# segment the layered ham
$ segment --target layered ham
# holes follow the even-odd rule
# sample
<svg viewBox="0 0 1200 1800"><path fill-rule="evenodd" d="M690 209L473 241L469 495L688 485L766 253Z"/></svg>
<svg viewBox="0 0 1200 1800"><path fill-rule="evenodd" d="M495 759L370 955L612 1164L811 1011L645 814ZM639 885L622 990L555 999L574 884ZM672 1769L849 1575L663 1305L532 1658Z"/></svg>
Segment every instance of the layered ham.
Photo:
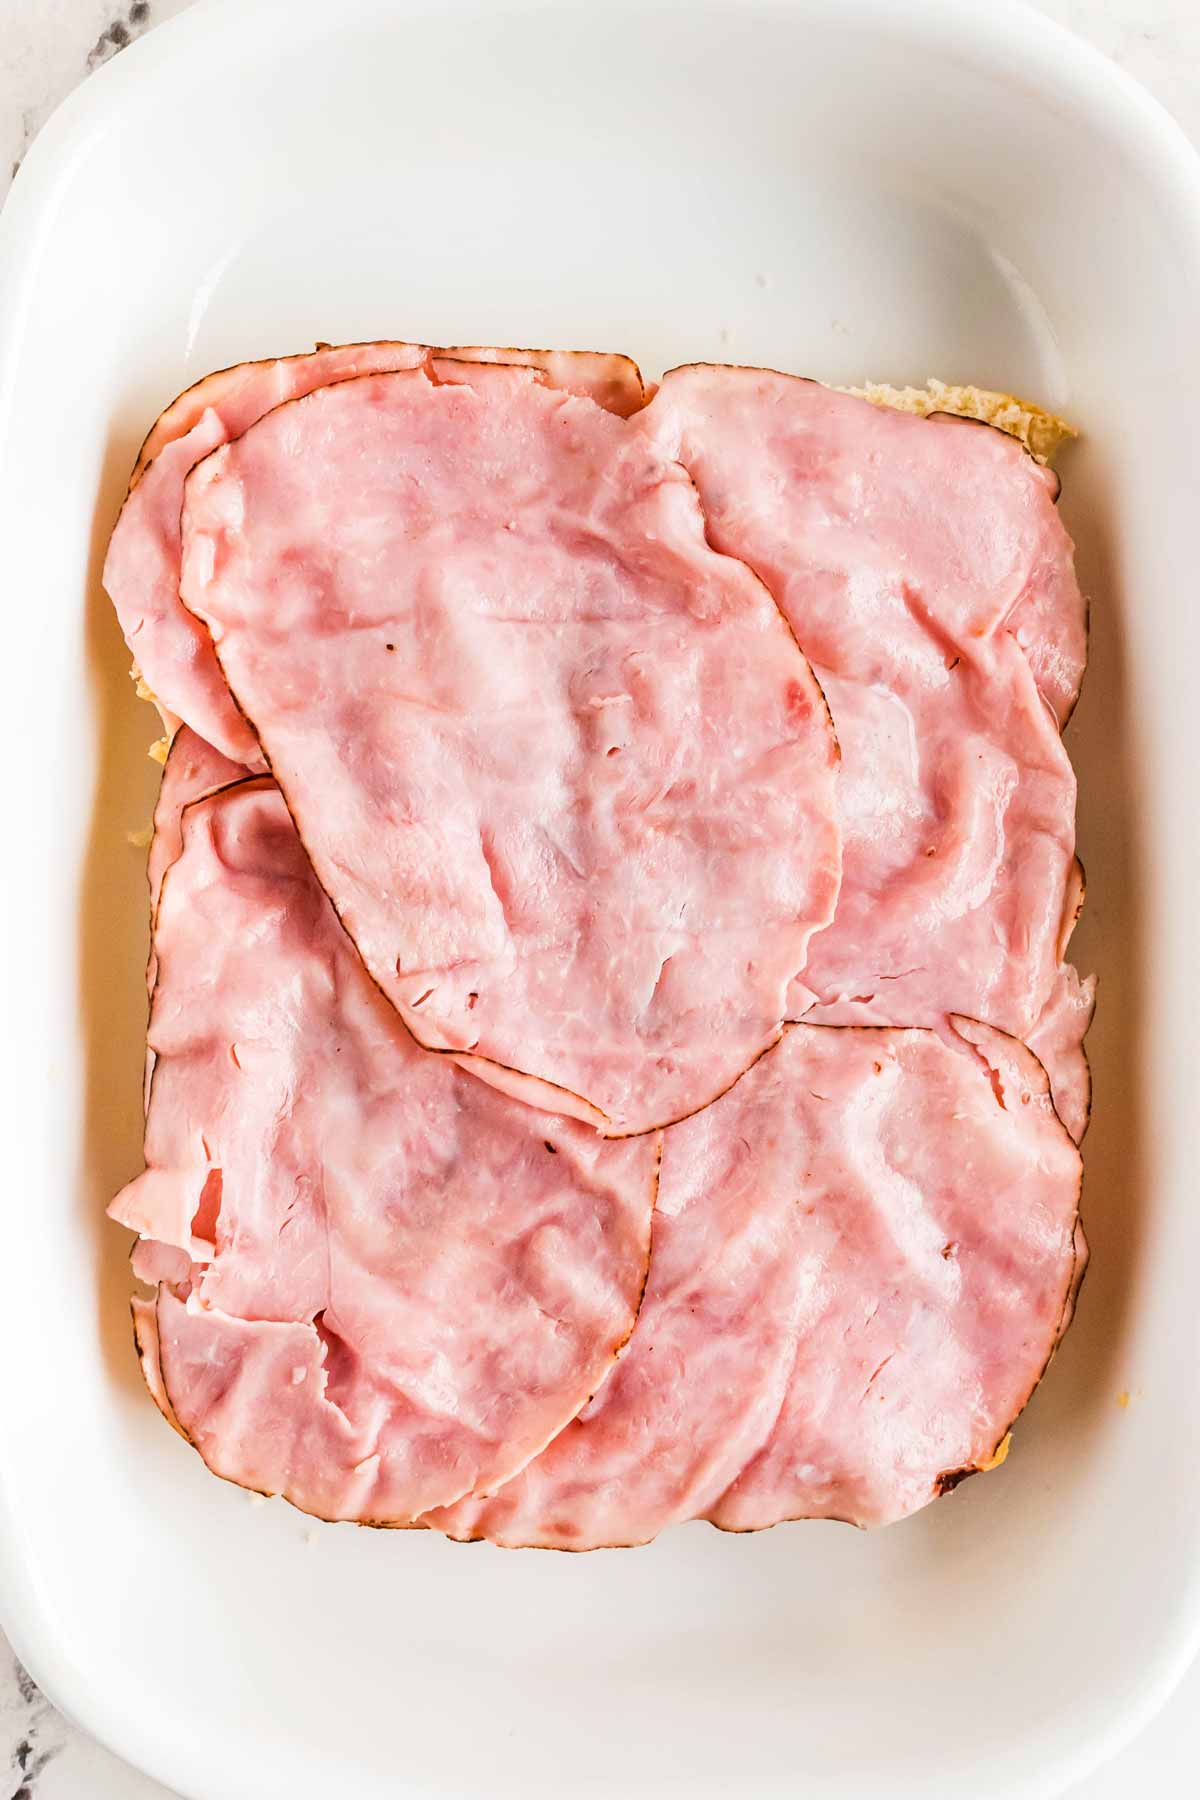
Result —
<svg viewBox="0 0 1200 1800"><path fill-rule="evenodd" d="M952 1046L930 1031L796 1026L726 1096L666 1134L647 1297L626 1354L596 1400L513 1482L429 1518L449 1535L568 1550L646 1542L670 1523L699 1516L730 1530L756 1529L798 1517L834 1517L865 1526L896 1521L992 1460L1057 1344L1086 1254L1078 1223L1080 1154L1051 1107L1045 1074L1027 1049L989 1028L960 1019Z"/></svg>
<svg viewBox="0 0 1200 1800"><path fill-rule="evenodd" d="M823 1150L831 1159L814 1195L815 1260L823 1275L798 1339L782 1407L763 1446L705 1516L726 1530L758 1529L797 1517L830 1517L869 1527L898 1520L1004 1457L1008 1432L1040 1380L1070 1317L1088 1253L1078 1214L1083 1166L1076 1146L1054 1110L1043 1068L1021 1043L977 1022L956 1017L953 1029L974 1054L973 1062L927 1032L836 1030L831 1037L794 1039L798 1081L780 1064L743 1098L748 1109L763 1104L807 1177Z"/></svg>
<svg viewBox="0 0 1200 1800"><path fill-rule="evenodd" d="M418 370L349 380L277 409L198 467L186 483L182 597L210 633L220 666L278 781L317 874L371 974L422 1044L466 1055L474 1068L538 1102L550 1099L614 1135L647 1131L697 1110L727 1088L776 1036L812 934L832 919L841 867L834 789L836 746L823 695L770 594L744 564L712 551L690 478L635 428L591 402L554 390L537 370L460 365L452 383Z"/></svg>
<svg viewBox="0 0 1200 1800"><path fill-rule="evenodd" d="M104 570L131 651L174 736L153 823L145 1167L109 1210L134 1232L136 1350L155 1404L217 1474L328 1519L432 1527L454 1538L571 1549L642 1543L688 1518L742 1532L805 1516L885 1525L994 1465L1070 1320L1087 1253L1078 1212L1092 990L1066 959L1084 883L1074 852L1074 778L1060 738L1082 679L1087 624L1053 476L998 430L941 417L911 417L772 371L697 366L670 372L648 404L637 367L624 356L395 343L345 346L218 371L178 397L143 444Z"/></svg>
<svg viewBox="0 0 1200 1800"><path fill-rule="evenodd" d="M313 876L279 792L263 778L191 802L183 816L180 852L163 877L155 933L157 971L148 1036L156 1058L146 1128L146 1170L113 1202L112 1215L141 1234L137 1272L159 1282L154 1328L141 1321L138 1335L163 1405L217 1473L326 1517L408 1523L425 1510L516 1474L602 1384L632 1327L644 1282L659 1148L654 1136L610 1144L579 1123L521 1105L415 1044L366 974Z"/></svg>
<svg viewBox="0 0 1200 1800"><path fill-rule="evenodd" d="M153 993L157 968L155 929L160 891L167 871L181 853L184 811L193 801L230 786L249 775L247 769L232 761L185 725L175 734L163 769L147 861L147 878L150 898L151 950L147 971L148 986Z"/></svg>
<svg viewBox="0 0 1200 1800"><path fill-rule="evenodd" d="M158 973L155 928L160 891L167 870L178 857L182 846L182 823L184 810L191 802L248 776L246 768L232 762L185 725L176 733L166 759L155 809L147 865L152 943L147 963L147 986L152 997ZM155 1058L153 1049L148 1040L144 1069L144 1103L148 1107Z"/></svg>
<svg viewBox="0 0 1200 1800"><path fill-rule="evenodd" d="M694 366L669 372L642 418L649 437L683 462L697 483L711 543L752 567L769 586L812 662L830 705L842 753L838 792L844 851L842 888L834 924L815 940L788 1010L818 1022L942 1026L955 1010L977 1016L1022 1039L1036 1038L1050 1068L1056 1103L1077 1138L1086 1126L1089 1083L1081 1046L1094 996L1063 959L1065 940L1078 909L1079 878L1074 858L1075 779L1058 730L1077 698L1086 647L1086 609L1074 577L1072 546L1056 511L1057 480L1001 431L959 420L914 418L794 377L761 370Z"/></svg>
<svg viewBox="0 0 1200 1800"><path fill-rule="evenodd" d="M184 482L191 469L217 447L240 435L272 408L322 387L376 371L427 367L452 380L461 363L502 361L539 368L551 383L625 415L641 406L644 392L637 368L627 357L597 353L508 350L435 351L418 343L386 342L321 347L308 354L242 364L210 374L181 394L154 424L141 449L131 477L129 491L109 545L102 577L143 683L155 697L170 728L183 719L228 757L257 770L263 766L256 737L227 689L207 635L179 600L180 520Z"/></svg>

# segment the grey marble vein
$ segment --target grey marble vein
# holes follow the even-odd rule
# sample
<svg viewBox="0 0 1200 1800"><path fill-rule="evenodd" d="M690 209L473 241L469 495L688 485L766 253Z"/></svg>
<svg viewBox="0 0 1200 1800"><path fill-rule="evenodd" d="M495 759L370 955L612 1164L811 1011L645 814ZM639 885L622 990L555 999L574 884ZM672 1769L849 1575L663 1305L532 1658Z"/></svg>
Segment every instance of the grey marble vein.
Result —
<svg viewBox="0 0 1200 1800"><path fill-rule="evenodd" d="M65 1747L68 1728L6 1645L0 1670L0 1716L7 1746L7 1776L14 1785L9 1789L11 1800L37 1800L39 1779Z"/></svg>
<svg viewBox="0 0 1200 1800"><path fill-rule="evenodd" d="M124 15L118 15L101 32L86 59L86 66L89 73L123 49L153 23L152 9L147 0L137 0Z"/></svg>

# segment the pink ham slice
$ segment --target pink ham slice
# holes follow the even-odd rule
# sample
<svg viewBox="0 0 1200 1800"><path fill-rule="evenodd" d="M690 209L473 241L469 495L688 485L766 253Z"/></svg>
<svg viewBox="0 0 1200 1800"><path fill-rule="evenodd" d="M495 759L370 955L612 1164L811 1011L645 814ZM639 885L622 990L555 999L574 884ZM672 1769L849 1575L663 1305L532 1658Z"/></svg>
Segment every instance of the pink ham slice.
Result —
<svg viewBox="0 0 1200 1800"><path fill-rule="evenodd" d="M1094 994L1061 959L1078 899L1074 859L1075 780L1052 714L1065 717L1079 688L1085 648L1085 608L1073 574L1072 545L1055 511L1053 478L1001 432L946 419L919 420L793 377L760 370L698 366L669 372L642 420L653 440L680 457L696 480L714 546L749 563L779 600L826 692L843 754L839 788L844 844L843 884L835 922L815 940L789 1010L819 1023L942 1026L948 1013L960 1010L1037 1044L1047 1058L1057 1102L1076 1137L1086 1127L1087 1087L1081 1044Z"/></svg>
<svg viewBox="0 0 1200 1800"><path fill-rule="evenodd" d="M232 762L186 726L175 734L164 766L153 821L153 832L146 865L150 898L151 946L147 966L147 986L152 995L157 973L154 927L163 877L182 849L182 819L184 808L194 800L247 776L244 766ZM144 1069L144 1104L148 1107L155 1055L148 1042Z"/></svg>
<svg viewBox="0 0 1200 1800"><path fill-rule="evenodd" d="M246 410L255 391L271 394L262 410L311 390L308 381L312 367L327 380L346 378L345 371L412 367L431 355L455 363L501 363L542 369L553 386L590 399L625 418L643 406L646 394L639 369L631 358L619 353L484 346L456 346L439 349L402 340L379 340L338 346L318 344L313 352L237 364L208 374L179 394L157 419L143 443L131 475L130 487L135 487L149 465L167 445L189 432L208 409L225 410L235 392L240 396L234 403L241 430L259 414Z"/></svg>
<svg viewBox="0 0 1200 1800"><path fill-rule="evenodd" d="M262 778L192 803L185 816L182 851L163 879L156 934L158 965L149 1036L157 1057L146 1129L146 1170L112 1203L112 1216L142 1234L134 1271L158 1281L156 1364L144 1326L139 1333L170 1412L216 1473L323 1515L398 1523L519 1471L601 1385L634 1322L645 1277L658 1152L656 1138L609 1144L576 1122L526 1108L415 1045L367 976L315 880L278 791Z"/></svg>
<svg viewBox="0 0 1200 1800"><path fill-rule="evenodd" d="M1085 900L1085 877L1082 865L1076 858L1068 879L1067 895L1057 952L1059 966L1046 1003L1025 1042L1052 1077L1053 1104L1076 1143L1081 1142L1087 1128L1091 1106L1091 1074L1083 1043L1095 1009L1096 977L1081 980L1075 967L1066 961L1068 944Z"/></svg>
<svg viewBox="0 0 1200 1800"><path fill-rule="evenodd" d="M153 832L147 862L152 943L148 967L148 985L153 991L157 962L153 940L153 930L163 878L182 850L183 811L194 800L234 784L249 774L245 767L230 760L185 725L174 735L164 766L153 821Z"/></svg>
<svg viewBox="0 0 1200 1800"><path fill-rule="evenodd" d="M804 1080L814 1080L831 1104L783 1103L795 1155L819 1119L826 1120L837 1176L821 1213L825 1286L800 1337L783 1407L763 1448L707 1515L724 1529L756 1529L794 1517L832 1517L865 1526L896 1521L990 1462L1039 1381L1070 1319L1088 1253L1077 1211L1083 1171L1078 1151L1054 1110L1042 1066L1024 1046L984 1025L958 1018L955 1028L979 1054L973 1081L940 1041L916 1031L863 1034L850 1058L827 1050L820 1068L804 1052ZM882 1062L883 1099L871 1093L875 1062ZM779 1070L767 1074L763 1086L783 1085Z"/></svg>
<svg viewBox="0 0 1200 1800"><path fill-rule="evenodd" d="M103 577L137 667L169 718L185 720L226 755L253 768L263 767L256 738L229 695L205 632L179 602L179 526L184 481L190 469L217 446L239 435L271 408L314 389L371 371L417 367L435 355L426 347L401 341L320 348L306 355L242 364L211 374L179 396L160 417L144 443L132 475L129 492L109 546ZM465 354L484 361L496 358L546 369L550 380L567 391L586 394L624 414L640 407L643 391L639 372L627 357L583 352L497 351L438 352L442 368L450 373Z"/></svg>
<svg viewBox="0 0 1200 1800"><path fill-rule="evenodd" d="M956 1050L930 1031L797 1026L714 1106L666 1133L648 1292L631 1342L596 1401L510 1484L432 1515L427 1521L454 1536L569 1549L645 1542L670 1523L702 1515L729 1529L750 1529L801 1516L835 1516L866 1526L898 1520L988 1461L1038 1380L1064 1326L1086 1250L1076 1228L1081 1158L1048 1101L1046 1077L1028 1050L990 1029L960 1020Z"/></svg>
<svg viewBox="0 0 1200 1800"><path fill-rule="evenodd" d="M147 985L152 997L157 977L155 930L159 896L165 875L182 850L183 810L195 800L245 778L248 773L184 726L176 733L163 768L147 865L150 899L151 947L147 968ZM154 1400L175 1430L180 1429L165 1397L159 1360L155 1304L137 1297L131 1303L135 1341L144 1378ZM136 1240L131 1260L135 1278L153 1287L163 1280L187 1281L190 1271L189 1258L182 1250L147 1237ZM148 1109L156 1056L147 1042L144 1078L144 1105Z"/></svg>
<svg viewBox="0 0 1200 1800"><path fill-rule="evenodd" d="M709 549L691 481L634 426L522 369L474 367L449 386L418 370L345 382L278 409L195 469L186 487L182 596L210 631L229 686L258 734L320 879L376 981L423 1044L464 1054L481 1073L529 1099L554 1102L616 1135L644 1131L694 1111L725 1089L778 1034L788 983L835 904L840 866L834 790L836 748L822 694L769 594L745 567Z"/></svg>
<svg viewBox="0 0 1200 1800"><path fill-rule="evenodd" d="M159 1349L157 1301L136 1297L131 1302L131 1315L136 1349L142 1374L148 1391L165 1419L180 1436L186 1436L174 1415L163 1382Z"/></svg>
<svg viewBox="0 0 1200 1800"><path fill-rule="evenodd" d="M445 379L447 363L461 365L484 363L531 367L541 371L551 386L561 391L589 399L618 417L629 418L645 404L645 389L638 366L627 356L609 353L502 348L473 346L457 346L436 353L435 366Z"/></svg>

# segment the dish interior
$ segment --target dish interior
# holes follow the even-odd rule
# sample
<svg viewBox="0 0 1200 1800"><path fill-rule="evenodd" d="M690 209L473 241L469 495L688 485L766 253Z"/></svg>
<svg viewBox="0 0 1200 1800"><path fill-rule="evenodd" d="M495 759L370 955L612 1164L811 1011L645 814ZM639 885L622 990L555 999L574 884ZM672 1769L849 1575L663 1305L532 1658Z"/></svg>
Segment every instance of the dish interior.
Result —
<svg viewBox="0 0 1200 1800"><path fill-rule="evenodd" d="M933 7L919 20L871 6L419 11L301 4L242 9L232 58L218 10L203 8L138 45L88 88L32 155L7 216L1 495L11 641L9 909L12 1151L4 1208L8 1380L0 1416L8 1623L35 1672L92 1729L190 1796L662 1794L685 1779L692 1794L911 1796L959 1779L979 1796L1055 1792L1153 1704L1186 1654L1197 1613L1195 1222L1187 1172L1188 1042L1177 999L1196 960L1180 900L1196 879L1183 748L1197 737L1181 673L1195 664L1192 444L1200 258L1178 222L1174 182L1130 99L1088 64ZM126 840L148 822L157 771L144 755L156 721L130 690L125 650L98 584L103 550L141 434L173 393L209 369L248 357L382 336L625 349L651 374L688 359L759 362L837 382L963 380L1020 393L1073 418L1084 440L1061 457L1064 508L1093 608L1093 663L1068 741L1081 779L1080 846L1092 886L1076 959L1101 977L1084 1211L1093 1257L1074 1330L1017 1431L1008 1464L897 1529L868 1537L837 1525L792 1526L737 1540L691 1525L642 1550L571 1558L321 1525L212 1480L141 1391L128 1325L126 1243L102 1207L140 1163L145 854Z"/></svg>

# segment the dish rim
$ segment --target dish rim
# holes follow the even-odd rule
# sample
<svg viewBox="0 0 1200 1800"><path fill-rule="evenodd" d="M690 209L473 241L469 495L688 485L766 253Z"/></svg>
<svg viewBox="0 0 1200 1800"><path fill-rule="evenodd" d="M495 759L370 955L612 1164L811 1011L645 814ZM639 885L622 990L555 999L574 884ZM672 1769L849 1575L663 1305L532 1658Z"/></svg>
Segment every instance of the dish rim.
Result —
<svg viewBox="0 0 1200 1800"><path fill-rule="evenodd" d="M736 14L794 12L847 30L900 32L916 51L926 44L942 55L959 55L1003 82L1035 83L1039 91L1052 92L1082 122L1111 142L1154 192L1200 287L1200 154L1168 111L1131 76L1096 49L1022 0L978 10L948 0L699 0L705 11ZM16 453L9 417L26 318L34 302L40 252L78 163L106 133L118 126L124 104L236 24L241 55L250 60L269 53L283 24L295 39L329 30L328 8L317 0L197 0L191 8L156 27L87 79L62 102L28 151L0 216L0 260L6 274L0 297L0 484L5 456ZM6 1475L15 1446L6 1444L0 1458L0 1617L18 1655L62 1710L118 1755L169 1782L139 1727L136 1706L118 1712L89 1669L54 1641L51 1619L20 1556L20 1519ZM1199 1612L1131 1678L1127 1707L1077 1753L1061 1780L1079 1782L1132 1741L1166 1701L1200 1649ZM339 28L356 29L376 18L437 16L445 20L498 11L520 18L544 12L587 13L589 0L411 0L341 0ZM694 0L616 0L616 9L633 19L647 12L689 12Z"/></svg>

